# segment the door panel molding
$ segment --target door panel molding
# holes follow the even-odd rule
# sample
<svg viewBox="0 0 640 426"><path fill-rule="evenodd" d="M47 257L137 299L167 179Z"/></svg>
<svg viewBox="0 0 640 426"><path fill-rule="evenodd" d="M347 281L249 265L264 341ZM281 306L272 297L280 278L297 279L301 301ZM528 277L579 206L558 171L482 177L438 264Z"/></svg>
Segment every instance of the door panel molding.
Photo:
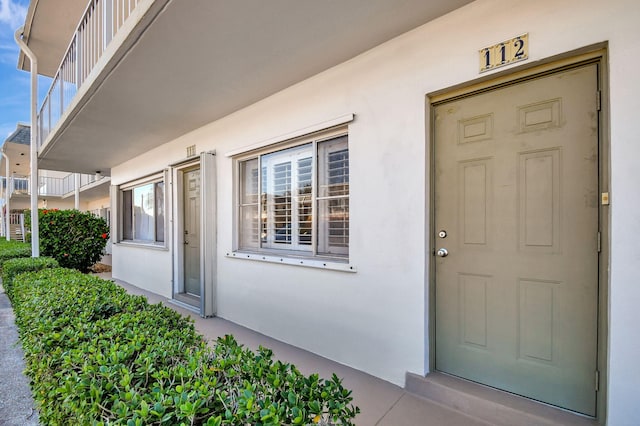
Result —
<svg viewBox="0 0 640 426"><path fill-rule="evenodd" d="M434 109L440 104L505 87L590 64L597 64L598 89L605 93L601 107L602 112L598 118L599 129L598 148L599 152L598 183L599 191L608 188L608 135L606 119L607 110L604 66L606 51L600 44L598 49L576 55L566 55L560 60L521 67L515 70L507 71L427 95L427 115L430 128L429 149L429 159L430 171L426 187L432 192L429 198L429 228L428 244L430 256L428 281L429 307L428 323L429 359L425 360L427 371L435 369L436 292L435 287L435 252L442 244L437 234L439 230L435 228L435 122ZM523 132L536 131L562 125L562 107L560 99L551 99L547 101L521 106L518 119ZM533 287L529 278L522 278L518 295L520 307L525 310L533 304L545 305L550 314L556 308L553 302L556 290L556 281L534 279L537 285ZM544 318L534 319L529 316L529 323L518 323L521 346L518 353L530 362L553 362L554 329L545 335L549 338L532 350L521 347L527 344L527 326L541 329L547 327ZM600 255L600 262L597 326L598 330L597 365L602 377L606 361L606 308L607 292L606 268L607 256ZM457 143L474 143L489 139L493 131L493 116L489 113L460 121L459 126L466 125L465 137ZM605 237L602 242L608 252L608 230L601 229L608 226L608 212L600 209L598 227ZM597 395L597 418L604 418L605 391L602 387ZM525 289L531 290L532 296L524 300L521 292L523 283L531 284ZM535 238L551 238L551 246L556 246L554 236L544 235ZM471 329L475 334L474 340L478 340L480 328ZM553 201L561 194L554 190ZM525 113L533 113L528 118ZM545 333L537 333L538 338ZM557 164L551 165L553 171ZM534 154L534 149L527 154Z"/></svg>
<svg viewBox="0 0 640 426"><path fill-rule="evenodd" d="M170 174L172 178L171 185L172 189L171 191L173 203L173 216L172 249L174 252L173 261L174 265L172 297L185 303L193 305L197 300L187 299L181 300L181 295L185 295L184 268L185 251L183 242L184 234L184 178L184 173L201 167L198 157L187 162L183 162L172 168Z"/></svg>

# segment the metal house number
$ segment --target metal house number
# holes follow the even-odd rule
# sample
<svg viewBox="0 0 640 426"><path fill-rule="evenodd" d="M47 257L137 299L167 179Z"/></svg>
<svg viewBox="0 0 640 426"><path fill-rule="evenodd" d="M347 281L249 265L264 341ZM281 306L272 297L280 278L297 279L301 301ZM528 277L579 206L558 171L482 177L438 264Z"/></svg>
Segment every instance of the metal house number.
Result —
<svg viewBox="0 0 640 426"><path fill-rule="evenodd" d="M528 59L528 33L521 35L513 38L479 50L480 68L480 72L483 72L500 67L513 63Z"/></svg>

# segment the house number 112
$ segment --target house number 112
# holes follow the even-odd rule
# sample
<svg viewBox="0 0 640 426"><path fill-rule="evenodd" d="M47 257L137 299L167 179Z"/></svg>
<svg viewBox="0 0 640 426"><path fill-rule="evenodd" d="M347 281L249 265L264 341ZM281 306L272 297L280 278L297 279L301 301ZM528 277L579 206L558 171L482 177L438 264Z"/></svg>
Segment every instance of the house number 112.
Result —
<svg viewBox="0 0 640 426"><path fill-rule="evenodd" d="M513 63L528 59L528 33L527 33L482 49L479 51L480 61L480 72L483 72Z"/></svg>

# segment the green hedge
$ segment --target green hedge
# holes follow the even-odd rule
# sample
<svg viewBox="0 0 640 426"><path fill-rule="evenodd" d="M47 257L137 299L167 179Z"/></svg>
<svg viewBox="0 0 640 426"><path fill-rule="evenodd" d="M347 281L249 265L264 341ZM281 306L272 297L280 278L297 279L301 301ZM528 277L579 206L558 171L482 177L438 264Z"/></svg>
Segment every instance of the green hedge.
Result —
<svg viewBox="0 0 640 426"><path fill-rule="evenodd" d="M31 244L15 241L8 241L3 238L0 241L0 267L7 260L17 258L21 258L30 257L32 253Z"/></svg>
<svg viewBox="0 0 640 426"><path fill-rule="evenodd" d="M40 251L42 255L55 258L62 267L72 268L85 272L102 257L109 234L109 228L105 219L97 217L90 213L73 210L39 209L39 239ZM25 213L25 225L30 228L30 212L28 209Z"/></svg>
<svg viewBox="0 0 640 426"><path fill-rule="evenodd" d="M12 299L13 279L20 273L37 271L48 268L55 268L59 266L57 261L54 259L46 257L33 258L27 257L29 258L16 258L7 260L2 263L2 283L5 290L10 299Z"/></svg>
<svg viewBox="0 0 640 426"><path fill-rule="evenodd" d="M43 424L204 425L351 424L359 409L353 406L351 394L334 374L329 380L319 378L317 374L305 377L293 365L274 360L270 350L261 347L256 353L241 346L230 336L221 337L212 348L197 334L191 321L162 305L149 305L143 297L128 295L122 288L111 282L65 269L58 268L18 275L13 282L13 303L27 362L26 372L32 377L32 388Z"/></svg>

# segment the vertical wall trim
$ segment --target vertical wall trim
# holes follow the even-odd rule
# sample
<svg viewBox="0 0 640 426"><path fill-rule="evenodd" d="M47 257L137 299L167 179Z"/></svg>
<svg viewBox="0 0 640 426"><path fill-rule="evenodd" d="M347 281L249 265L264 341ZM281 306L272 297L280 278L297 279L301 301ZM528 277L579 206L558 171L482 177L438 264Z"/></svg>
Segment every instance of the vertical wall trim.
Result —
<svg viewBox="0 0 640 426"><path fill-rule="evenodd" d="M206 317L215 316L217 311L216 300L216 280L217 272L216 267L217 245L217 238L216 225L217 221L216 198L216 184L215 153L211 152L204 152L200 154L201 174L201 237L200 252L201 260L200 264L201 272L201 316Z"/></svg>
<svg viewBox="0 0 640 426"><path fill-rule="evenodd" d="M117 244L121 238L119 232L121 216L121 213L119 209L119 199L120 195L117 185L110 185L110 196L111 218L111 233L110 237L113 245Z"/></svg>

